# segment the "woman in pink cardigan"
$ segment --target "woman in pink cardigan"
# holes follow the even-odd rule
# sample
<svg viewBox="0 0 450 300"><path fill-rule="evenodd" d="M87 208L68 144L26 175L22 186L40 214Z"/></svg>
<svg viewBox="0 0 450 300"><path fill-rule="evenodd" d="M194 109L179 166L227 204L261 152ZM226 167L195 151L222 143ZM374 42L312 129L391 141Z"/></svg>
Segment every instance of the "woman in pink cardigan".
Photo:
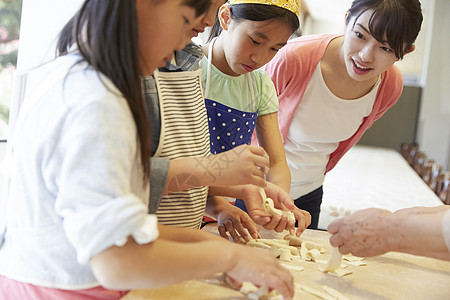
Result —
<svg viewBox="0 0 450 300"><path fill-rule="evenodd" d="M317 228L323 192L322 186L326 173L332 169L340 159L361 137L366 130L391 107L395 104L402 92L403 82L401 73L393 64L406 54L414 50L414 42L420 30L422 19L421 6L419 0L355 0L346 15L345 35L319 35L302 37L289 41L265 67L274 82L279 99L279 123L292 180L290 193L297 207L310 212L312 219L310 228Z"/></svg>

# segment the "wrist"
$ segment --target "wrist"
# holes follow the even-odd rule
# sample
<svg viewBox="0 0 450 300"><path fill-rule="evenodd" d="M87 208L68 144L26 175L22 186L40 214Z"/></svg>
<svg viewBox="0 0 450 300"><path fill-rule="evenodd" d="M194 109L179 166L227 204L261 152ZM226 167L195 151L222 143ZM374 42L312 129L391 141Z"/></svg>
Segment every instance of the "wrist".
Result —
<svg viewBox="0 0 450 300"><path fill-rule="evenodd" d="M389 212L385 211L386 217L381 220L384 225L382 229L383 232L381 233L385 238L387 250L385 251L400 251L400 245L402 244L401 239L401 233L400 235L402 223L403 215Z"/></svg>

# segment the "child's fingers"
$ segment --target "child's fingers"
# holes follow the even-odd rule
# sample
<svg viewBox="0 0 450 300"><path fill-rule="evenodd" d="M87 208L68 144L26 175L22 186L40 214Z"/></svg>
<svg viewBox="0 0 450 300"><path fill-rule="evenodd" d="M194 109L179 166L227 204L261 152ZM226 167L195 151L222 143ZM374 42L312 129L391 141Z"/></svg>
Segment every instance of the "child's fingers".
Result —
<svg viewBox="0 0 450 300"><path fill-rule="evenodd" d="M226 225L222 224L218 226L218 230L220 235L221 236L227 239L228 239L227 231L225 226Z"/></svg>
<svg viewBox="0 0 450 300"><path fill-rule="evenodd" d="M233 225L233 222L230 220L228 220L225 224L225 226L228 232L232 238L234 242L238 242L240 241L240 237L235 228Z"/></svg>
<svg viewBox="0 0 450 300"><path fill-rule="evenodd" d="M288 228L287 226L288 224L288 220L286 216L281 216L281 218L277 225L275 226L274 230L277 232L281 232Z"/></svg>
<svg viewBox="0 0 450 300"><path fill-rule="evenodd" d="M271 220L267 223L263 225L264 228L268 230L274 230L276 226L277 226L280 221L282 216L280 215L274 215L276 216L271 216Z"/></svg>
<svg viewBox="0 0 450 300"><path fill-rule="evenodd" d="M242 219L242 225L246 228L246 232L248 232L248 237L254 239L260 238L259 230L258 229L255 223L250 217L249 217ZM247 238L246 240L248 241Z"/></svg>

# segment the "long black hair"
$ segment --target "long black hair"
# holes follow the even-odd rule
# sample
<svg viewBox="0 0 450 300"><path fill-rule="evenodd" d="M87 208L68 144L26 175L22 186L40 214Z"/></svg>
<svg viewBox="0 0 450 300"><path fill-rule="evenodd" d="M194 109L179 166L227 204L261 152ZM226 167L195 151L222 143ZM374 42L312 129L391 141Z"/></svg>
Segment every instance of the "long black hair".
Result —
<svg viewBox="0 0 450 300"><path fill-rule="evenodd" d="M388 44L393 50L398 59L402 59L405 53L409 51L414 43L421 28L423 17L421 7L419 0L354 0L350 8L346 20L348 26L352 17L355 17L355 22L362 14L368 10L374 10L369 21L369 29L372 36L377 40L381 42L386 39Z"/></svg>
<svg viewBox="0 0 450 300"><path fill-rule="evenodd" d="M135 0L86 0L80 9L61 31L57 45L58 56L67 54L72 46L76 45L78 51L84 60L98 72L109 78L122 94L126 100L133 116L136 125L140 147L141 161L144 171L144 179L149 176L151 151L150 138L150 129L145 112L141 84L142 71L139 62L139 47L137 17ZM195 8L197 15L201 14L210 6L211 0L184 0L184 4ZM155 4L172 0L152 0Z"/></svg>
<svg viewBox="0 0 450 300"><path fill-rule="evenodd" d="M279 7L275 5L245 3L237 4L230 5L230 16L233 20L238 22L242 20L259 21L264 21L274 19L279 20L289 25L294 33L298 29L300 24L298 16L292 12L284 8ZM218 17L216 16L215 24L211 28L209 37L208 38L208 43L215 37L219 36L222 30Z"/></svg>

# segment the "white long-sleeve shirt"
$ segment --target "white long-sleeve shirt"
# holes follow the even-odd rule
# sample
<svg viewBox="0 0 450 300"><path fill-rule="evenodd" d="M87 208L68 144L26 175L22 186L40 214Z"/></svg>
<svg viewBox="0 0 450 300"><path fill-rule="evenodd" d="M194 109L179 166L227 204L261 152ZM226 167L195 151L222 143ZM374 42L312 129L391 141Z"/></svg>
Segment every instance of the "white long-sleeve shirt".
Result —
<svg viewBox="0 0 450 300"><path fill-rule="evenodd" d="M149 243L158 237L157 216L147 214L149 192L148 181L144 182L139 152L136 127L125 99L108 79L98 74L85 63L72 67L81 57L74 54L59 58L28 74L24 104L9 141L10 169L8 196L0 201L6 213L0 216L0 274L19 281L44 286L68 289L88 288L98 285L89 265L90 258L111 246L123 244L130 235L139 243Z"/></svg>

